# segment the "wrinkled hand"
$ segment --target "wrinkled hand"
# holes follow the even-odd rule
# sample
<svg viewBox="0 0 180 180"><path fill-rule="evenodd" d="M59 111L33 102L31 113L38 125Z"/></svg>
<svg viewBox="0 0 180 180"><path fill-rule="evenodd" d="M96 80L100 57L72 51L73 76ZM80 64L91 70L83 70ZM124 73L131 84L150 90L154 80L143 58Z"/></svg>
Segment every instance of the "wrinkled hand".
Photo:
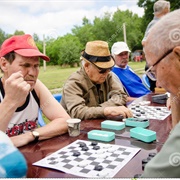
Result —
<svg viewBox="0 0 180 180"><path fill-rule="evenodd" d="M4 85L5 93L5 98L9 98L11 101L11 103L15 103L17 106L18 107L22 105L24 103L29 92L31 87L24 79L22 74L20 70L19 72L14 73L6 80Z"/></svg>
<svg viewBox="0 0 180 180"><path fill-rule="evenodd" d="M128 117L132 117L133 115L131 111L131 110L124 106L118 106L116 107L106 107L104 110L104 114L107 118L108 117L114 118L122 116L125 118Z"/></svg>

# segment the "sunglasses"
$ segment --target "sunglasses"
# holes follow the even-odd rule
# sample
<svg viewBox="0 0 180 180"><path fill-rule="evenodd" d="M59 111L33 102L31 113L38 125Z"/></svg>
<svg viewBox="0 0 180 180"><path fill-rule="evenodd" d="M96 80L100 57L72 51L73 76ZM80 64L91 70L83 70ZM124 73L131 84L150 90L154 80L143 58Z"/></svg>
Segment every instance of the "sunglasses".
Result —
<svg viewBox="0 0 180 180"><path fill-rule="evenodd" d="M98 70L99 74L103 74L107 72L109 72L113 69L111 68L100 68L94 64L92 63L90 64L93 64Z"/></svg>

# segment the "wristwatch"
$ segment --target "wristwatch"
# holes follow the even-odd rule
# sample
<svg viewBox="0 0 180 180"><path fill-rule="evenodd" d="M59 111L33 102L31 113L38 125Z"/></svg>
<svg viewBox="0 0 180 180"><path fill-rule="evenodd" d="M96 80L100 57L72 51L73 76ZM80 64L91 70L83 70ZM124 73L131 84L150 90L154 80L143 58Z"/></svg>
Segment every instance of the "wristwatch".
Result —
<svg viewBox="0 0 180 180"><path fill-rule="evenodd" d="M34 141L37 142L39 138L39 132L35 131L32 131L32 134L34 138Z"/></svg>

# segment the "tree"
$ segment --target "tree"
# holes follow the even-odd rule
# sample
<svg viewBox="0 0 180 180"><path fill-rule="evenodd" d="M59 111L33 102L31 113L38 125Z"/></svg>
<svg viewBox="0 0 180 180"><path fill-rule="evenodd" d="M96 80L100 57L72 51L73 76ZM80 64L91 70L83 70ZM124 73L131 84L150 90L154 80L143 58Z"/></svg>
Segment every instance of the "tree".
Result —
<svg viewBox="0 0 180 180"><path fill-rule="evenodd" d="M74 26L73 30L72 28L72 33L73 35L78 37L80 42L84 47L88 41L91 41L95 39L95 37L92 30L93 26L90 22L85 16L82 21L83 21L82 24L82 26Z"/></svg>
<svg viewBox="0 0 180 180"><path fill-rule="evenodd" d="M0 46L2 44L7 37L7 36L4 31L0 28Z"/></svg>
<svg viewBox="0 0 180 180"><path fill-rule="evenodd" d="M142 23L141 19L137 14L133 14L132 12L128 10L124 11L121 11L119 8L114 14L112 18L113 23L115 27L115 29L111 35L111 41L109 41L110 48L114 42L120 41L124 41L123 27L123 23L125 23L126 27L126 31L127 43L131 50L133 51L137 49L142 49L141 42L143 35L141 28L141 23Z"/></svg>
<svg viewBox="0 0 180 180"><path fill-rule="evenodd" d="M34 41L36 42L40 41L40 40L37 34L35 33L34 32L33 37Z"/></svg>
<svg viewBox="0 0 180 180"><path fill-rule="evenodd" d="M82 46L78 38L78 37L75 36L70 34L68 34L64 36L59 38L55 41L47 45L47 50L48 54L51 58L51 60L50 64L59 65L69 65L72 67L76 65L77 64L79 64L80 60L80 53L82 49Z"/></svg>
<svg viewBox="0 0 180 180"><path fill-rule="evenodd" d="M114 23L111 19L112 19L112 14L111 14L107 12L106 12L102 18L95 17L94 22L93 20L93 25L92 32L95 36L97 40L111 41L110 40L113 33L114 35L114 33L116 29L116 27Z"/></svg>
<svg viewBox="0 0 180 180"><path fill-rule="evenodd" d="M16 30L14 33L14 35L24 35L25 34L24 31L22 31Z"/></svg>

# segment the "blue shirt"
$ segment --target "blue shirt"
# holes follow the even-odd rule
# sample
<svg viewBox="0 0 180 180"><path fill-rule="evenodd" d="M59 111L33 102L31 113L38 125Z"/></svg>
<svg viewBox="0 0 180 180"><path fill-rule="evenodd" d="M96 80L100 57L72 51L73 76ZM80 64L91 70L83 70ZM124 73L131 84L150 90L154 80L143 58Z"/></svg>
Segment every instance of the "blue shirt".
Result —
<svg viewBox="0 0 180 180"><path fill-rule="evenodd" d="M143 84L142 81L138 75L134 73L132 69L128 66L125 66L127 67L123 69L118 67L113 67L112 71L116 74L122 83L124 87L129 95L129 96L134 97L140 97L149 93L150 93L150 89L149 91Z"/></svg>

